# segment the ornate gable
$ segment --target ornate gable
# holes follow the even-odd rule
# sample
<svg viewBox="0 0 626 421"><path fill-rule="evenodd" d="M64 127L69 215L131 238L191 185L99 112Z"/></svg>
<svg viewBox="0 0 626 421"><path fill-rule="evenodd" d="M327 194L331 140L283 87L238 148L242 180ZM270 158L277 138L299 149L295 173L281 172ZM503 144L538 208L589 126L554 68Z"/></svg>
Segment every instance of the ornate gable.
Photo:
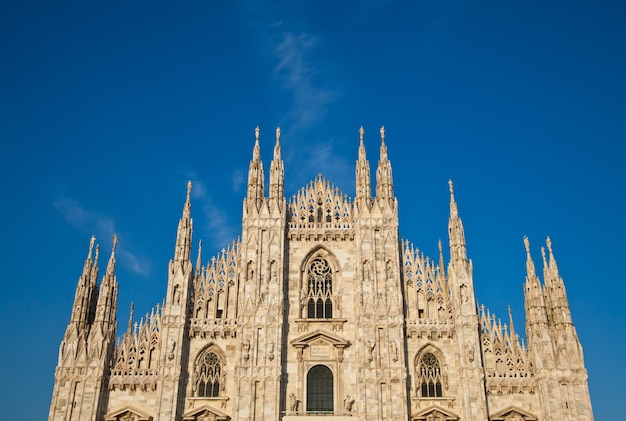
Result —
<svg viewBox="0 0 626 421"><path fill-rule="evenodd" d="M143 411L138 409L131 406L127 406L123 408L109 413L105 415L104 420L107 421L152 421L153 417Z"/></svg>
<svg viewBox="0 0 626 421"><path fill-rule="evenodd" d="M412 417L412 421L454 421L460 419L457 415L453 413L448 411L441 407L436 405L432 405L418 412Z"/></svg>
<svg viewBox="0 0 626 421"><path fill-rule="evenodd" d="M493 421L536 421L537 419L535 416L520 408L515 406L510 406L491 415L490 420Z"/></svg>
<svg viewBox="0 0 626 421"><path fill-rule="evenodd" d="M353 204L347 195L320 174L310 182L288 201L288 219L289 229L292 235L296 235L296 233L307 234L312 230L322 229L327 232L328 240L338 236L346 235L346 230L350 231L353 226ZM332 230L332 233L327 230Z"/></svg>
<svg viewBox="0 0 626 421"><path fill-rule="evenodd" d="M302 361L304 350L308 348L309 353L309 357L314 358L332 358L331 351L331 347L335 351L337 360L342 363L343 359L343 350L351 344L347 339L326 331L319 329L314 331L301 336L291 341L291 344L298 349L298 360Z"/></svg>
<svg viewBox="0 0 626 421"><path fill-rule="evenodd" d="M192 409L183 415L183 421L229 421L230 417L225 413L209 405L204 405L200 407Z"/></svg>

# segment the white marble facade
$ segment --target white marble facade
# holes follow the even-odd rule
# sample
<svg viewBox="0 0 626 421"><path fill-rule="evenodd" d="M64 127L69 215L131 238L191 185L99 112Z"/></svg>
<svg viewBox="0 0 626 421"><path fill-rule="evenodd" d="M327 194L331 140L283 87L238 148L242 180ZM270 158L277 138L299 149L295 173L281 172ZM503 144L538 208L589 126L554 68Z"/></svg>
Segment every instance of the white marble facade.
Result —
<svg viewBox="0 0 626 421"><path fill-rule="evenodd" d="M356 169L356 198L349 198L320 174L290 198L284 196L284 173L278 129L266 190L257 129L244 203L241 236L216 256L203 260L200 242L192 264L191 183L178 227L175 253L167 275L167 297L139 324L128 323L127 331L117 340L115 331L118 285L115 274L115 244L100 283L98 269L99 250L92 239L78 284L70 321L60 347L49 420L100 420L113 421L168 420L399 420L588 421L593 419L582 349L572 322L569 305L549 240L543 254L543 281L539 279L528 250L525 295L527 346L521 341L510 320L508 329L475 300L471 260L467 256L463 227L450 182L449 261L444 261L441 242L439 256L427 258L411 243L398 236L398 210L383 128L374 191L361 128Z"/></svg>

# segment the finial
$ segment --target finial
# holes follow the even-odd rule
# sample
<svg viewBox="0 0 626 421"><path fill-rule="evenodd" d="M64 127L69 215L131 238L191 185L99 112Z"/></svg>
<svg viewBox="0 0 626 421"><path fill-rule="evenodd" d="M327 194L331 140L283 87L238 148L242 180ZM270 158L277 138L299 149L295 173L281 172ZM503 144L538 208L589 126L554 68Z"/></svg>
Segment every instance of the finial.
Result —
<svg viewBox="0 0 626 421"><path fill-rule="evenodd" d="M96 239L94 235L92 235L90 241L89 251L88 256L89 260L92 256L93 246L94 246Z"/></svg>
<svg viewBox="0 0 626 421"><path fill-rule="evenodd" d="M452 195L454 194L453 183L451 179L449 179L449 182L448 180L450 194Z"/></svg>
<svg viewBox="0 0 626 421"><path fill-rule="evenodd" d="M192 183L191 180L188 180L187 187L187 198L191 197L190 196L191 191L192 187Z"/></svg>
<svg viewBox="0 0 626 421"><path fill-rule="evenodd" d="M362 125L359 130L360 137L360 141L363 142L364 133L364 129Z"/></svg>
<svg viewBox="0 0 626 421"><path fill-rule="evenodd" d="M528 256L530 256L530 248L529 241L527 236L524 236L524 242L526 250Z"/></svg>
<svg viewBox="0 0 626 421"><path fill-rule="evenodd" d="M117 246L118 240L118 238L116 234L113 234L112 240L113 238L113 243L112 252L115 252Z"/></svg>
<svg viewBox="0 0 626 421"><path fill-rule="evenodd" d="M546 239L546 243L548 248L549 254L552 255L552 245L550 237L548 236Z"/></svg>
<svg viewBox="0 0 626 421"><path fill-rule="evenodd" d="M440 238L438 241L438 247L440 255L442 254L442 241Z"/></svg>
<svg viewBox="0 0 626 421"><path fill-rule="evenodd" d="M280 140L280 136L281 132L280 127L277 127L276 132L276 141L278 144Z"/></svg>
<svg viewBox="0 0 626 421"><path fill-rule="evenodd" d="M259 140L259 134L260 130L258 125L255 129L255 137L257 143Z"/></svg>
<svg viewBox="0 0 626 421"><path fill-rule="evenodd" d="M385 130L384 126L381 126L380 131L381 139L384 144L385 136Z"/></svg>
<svg viewBox="0 0 626 421"><path fill-rule="evenodd" d="M543 247L541 247L541 251L544 267L547 267L547 262L545 248Z"/></svg>
<svg viewBox="0 0 626 421"><path fill-rule="evenodd" d="M129 315L129 319L127 328L127 332L130 334L131 333L132 323L134 311L134 302L131 302L130 307Z"/></svg>

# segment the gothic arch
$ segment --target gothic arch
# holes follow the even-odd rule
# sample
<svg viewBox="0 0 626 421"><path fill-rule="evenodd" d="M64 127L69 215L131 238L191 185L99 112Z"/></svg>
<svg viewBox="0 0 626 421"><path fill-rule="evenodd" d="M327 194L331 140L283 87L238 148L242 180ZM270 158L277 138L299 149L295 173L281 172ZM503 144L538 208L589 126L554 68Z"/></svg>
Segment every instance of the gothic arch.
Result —
<svg viewBox="0 0 626 421"><path fill-rule="evenodd" d="M340 278L340 265L335 255L326 248L320 245L312 249L302 261L301 270L302 317L306 318L321 319L332 319L337 309L335 303L335 293L338 289L338 281Z"/></svg>
<svg viewBox="0 0 626 421"><path fill-rule="evenodd" d="M324 364L318 364L311 367L307 372L306 378L307 390L307 396L306 407L307 413L334 413L335 374L329 366Z"/></svg>
<svg viewBox="0 0 626 421"><path fill-rule="evenodd" d="M421 348L416 354L414 361L414 367L416 395L419 397L443 397L444 391L447 390L447 365L445 361L444 355L439 348L430 343L428 343Z"/></svg>
<svg viewBox="0 0 626 421"><path fill-rule="evenodd" d="M302 261L302 263L300 268L301 274L305 273L307 268L311 261L317 257L321 257L328 261L332 268L335 274L339 275L341 271L341 267L339 261L333 252L325 246L318 244L309 251Z"/></svg>
<svg viewBox="0 0 626 421"><path fill-rule="evenodd" d="M191 381L193 396L200 397L217 397L224 395L225 385L225 365L226 361L225 354L217 344L209 343L199 351L194 360L194 367Z"/></svg>

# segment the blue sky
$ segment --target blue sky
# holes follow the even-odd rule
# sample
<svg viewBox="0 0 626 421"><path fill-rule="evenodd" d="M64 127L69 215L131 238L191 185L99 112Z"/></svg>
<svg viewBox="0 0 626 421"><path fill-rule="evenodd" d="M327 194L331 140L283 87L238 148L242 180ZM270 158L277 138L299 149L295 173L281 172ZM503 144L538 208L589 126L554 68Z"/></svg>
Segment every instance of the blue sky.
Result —
<svg viewBox="0 0 626 421"><path fill-rule="evenodd" d="M173 256L175 235L189 178L193 181L194 242L202 238L205 262L239 234L246 173L254 140L254 127L261 126L261 152L267 175L276 126L281 126L288 197L320 172L352 196L359 126L365 126L365 142L372 169L378 160L379 127L384 124L400 210L401 234L430 256L437 256L437 240L447 236L448 179L452 178L474 268L477 299L505 321L510 303L518 332L524 324L522 285L525 275L523 236L528 234L536 264L541 265L540 247L549 235L568 291L574 321L584 348L595 419L607 419L618 412L623 390L626 318L620 301L626 292L622 264L626 251L624 143L626 139L626 6L621 2L382 1L342 2L319 1L281 2L253 0L226 2L63 2L11 1L0 5L0 171L3 195L0 256L4 277L0 302L3 338L0 354L4 368L0 383L0 404L7 419L45 419L49 407L58 347L70 315L75 286L93 233L108 259L112 233L118 233L119 324L126 326L130 301L134 301L137 318L164 298L168 260Z"/></svg>

